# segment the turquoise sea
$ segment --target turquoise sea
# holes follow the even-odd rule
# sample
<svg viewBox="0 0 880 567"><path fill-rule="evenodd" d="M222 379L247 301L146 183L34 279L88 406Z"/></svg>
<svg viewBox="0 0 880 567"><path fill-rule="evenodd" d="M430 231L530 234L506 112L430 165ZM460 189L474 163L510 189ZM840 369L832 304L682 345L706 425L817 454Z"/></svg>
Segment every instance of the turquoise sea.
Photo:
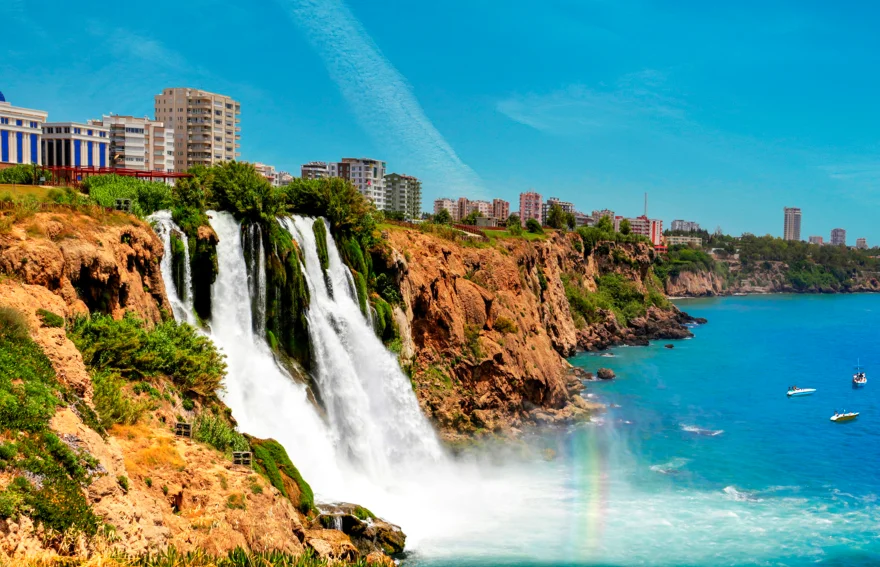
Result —
<svg viewBox="0 0 880 567"><path fill-rule="evenodd" d="M694 339L613 349L613 357L582 353L571 362L593 372L602 365L615 370L617 380L588 383L588 394L612 407L592 424L535 441L547 448L547 460L525 468L534 485L512 484L509 498L518 499L523 491L535 490L525 501L530 510L501 513L473 532L475 542L465 538L417 551L406 563L413 565L668 565L867 566L880 564L880 295L820 296L777 295L680 301L680 307L693 315L707 318L709 323L694 329ZM867 370L867 387L854 391L850 379L858 359ZM837 424L828 420L837 408L861 412L857 421ZM814 396L790 399L785 396L788 385L818 388Z"/></svg>

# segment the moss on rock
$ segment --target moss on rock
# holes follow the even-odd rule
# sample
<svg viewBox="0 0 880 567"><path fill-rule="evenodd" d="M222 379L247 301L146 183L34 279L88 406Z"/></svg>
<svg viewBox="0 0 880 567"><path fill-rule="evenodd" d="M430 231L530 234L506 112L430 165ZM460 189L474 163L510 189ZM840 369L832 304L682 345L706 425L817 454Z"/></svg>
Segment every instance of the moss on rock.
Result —
<svg viewBox="0 0 880 567"><path fill-rule="evenodd" d="M316 512L314 504L314 495L310 486L302 477L298 470L290 460L283 446L273 439L263 440L248 436L251 446L255 463L255 468L260 474L286 497L304 514L309 515Z"/></svg>

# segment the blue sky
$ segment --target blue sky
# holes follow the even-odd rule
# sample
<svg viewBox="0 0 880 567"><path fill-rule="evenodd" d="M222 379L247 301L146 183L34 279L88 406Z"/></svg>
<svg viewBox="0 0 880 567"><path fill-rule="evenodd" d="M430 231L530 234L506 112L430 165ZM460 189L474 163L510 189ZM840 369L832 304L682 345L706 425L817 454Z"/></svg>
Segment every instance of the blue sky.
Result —
<svg viewBox="0 0 880 567"><path fill-rule="evenodd" d="M169 86L190 86L229 94L242 102L242 158L297 172L302 162L360 155L386 159L390 170L418 175L425 180L424 209L438 196L501 197L516 203L519 192L530 189L572 201L583 211L606 207L627 215L641 214L643 192L649 192L650 215L665 219L684 218L733 233L781 234L784 205L803 208L803 235L828 235L832 227L846 227L851 244L860 235L880 245L880 225L873 219L880 204L878 140L880 129L880 34L875 33L880 7L868 2L733 2L609 0L450 0L446 2L306 0L239 2L207 0L108 3L88 0L5 0L0 6L5 31L0 37L0 89L13 104L49 110L51 120L83 120L106 113L152 115L154 94Z"/></svg>

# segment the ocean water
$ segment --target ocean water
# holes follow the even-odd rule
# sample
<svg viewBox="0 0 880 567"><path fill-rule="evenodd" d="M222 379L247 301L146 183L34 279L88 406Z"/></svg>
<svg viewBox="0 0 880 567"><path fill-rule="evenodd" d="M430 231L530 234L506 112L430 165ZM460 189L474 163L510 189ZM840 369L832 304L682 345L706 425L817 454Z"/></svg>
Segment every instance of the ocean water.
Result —
<svg viewBox="0 0 880 567"><path fill-rule="evenodd" d="M501 480L509 467L512 478L494 516L481 509L480 525L470 525L470 502L461 502L461 529L456 539L422 540L403 564L416 566L477 565L647 565L668 566L751 565L784 566L821 565L846 566L880 566L880 295L826 296L779 295L680 301L679 305L691 314L708 318L709 324L696 328L694 339L652 345L613 349L611 357L583 353L570 361L591 371L606 365L618 374L614 381L588 383L588 395L611 405L608 412L590 424L530 440L544 460L495 463L494 474ZM858 358L868 373L868 386L854 391L850 379ZM857 421L837 424L828 420L837 408L861 412ZM788 385L817 388L813 396L787 399Z"/></svg>

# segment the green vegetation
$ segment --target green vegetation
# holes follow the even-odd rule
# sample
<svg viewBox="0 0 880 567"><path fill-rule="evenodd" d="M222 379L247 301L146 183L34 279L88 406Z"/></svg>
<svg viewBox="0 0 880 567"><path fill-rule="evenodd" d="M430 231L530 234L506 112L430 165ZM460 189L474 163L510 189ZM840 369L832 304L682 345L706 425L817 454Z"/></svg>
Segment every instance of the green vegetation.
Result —
<svg viewBox="0 0 880 567"><path fill-rule="evenodd" d="M505 317L498 317L494 323L493 328L497 331L506 334L510 333L515 334L519 332L516 324L511 320Z"/></svg>
<svg viewBox="0 0 880 567"><path fill-rule="evenodd" d="M86 178L82 184L82 188L95 202L104 207L111 208L115 207L116 199L131 199L131 213L141 218L160 210L170 208L172 201L172 190L166 183L147 181L131 177L115 175L99 175Z"/></svg>
<svg viewBox="0 0 880 567"><path fill-rule="evenodd" d="M479 341L481 330L479 326L475 325L465 325L464 331L465 335L466 346L472 357L476 361L482 359L484 355Z"/></svg>
<svg viewBox="0 0 880 567"><path fill-rule="evenodd" d="M326 272L329 267L329 255L327 245L327 237L326 228L324 223L319 217L313 224L313 231L315 236L317 252L322 269Z"/></svg>
<svg viewBox="0 0 880 567"><path fill-rule="evenodd" d="M246 504L245 495L240 493L233 493L228 496L226 505L228 509L233 509L246 510Z"/></svg>
<svg viewBox="0 0 880 567"><path fill-rule="evenodd" d="M253 453L255 464L255 469L273 486L286 497L304 514L309 515L316 511L314 504L314 496L311 488L290 460L284 448L275 439L264 440L248 437ZM291 494L293 486L299 494Z"/></svg>
<svg viewBox="0 0 880 567"><path fill-rule="evenodd" d="M359 505L355 505L353 512L354 516L362 521L365 521L369 519L375 519L376 517L370 510L364 507Z"/></svg>
<svg viewBox="0 0 880 567"><path fill-rule="evenodd" d="M0 446L0 464L3 470L11 474L11 482L0 491L0 518L14 518L24 514L48 531L48 541L60 542L64 534L79 533L89 536L96 534L101 523L89 508L82 490L89 483L96 461L85 452L68 447L48 427L49 421L63 400L71 396L58 382L50 362L37 344L30 339L23 315L12 308L0 308L0 437L6 439Z"/></svg>
<svg viewBox="0 0 880 567"><path fill-rule="evenodd" d="M437 214L433 216L433 223L440 224L452 224L452 217L448 210L442 208Z"/></svg>
<svg viewBox="0 0 880 567"><path fill-rule="evenodd" d="M547 217L546 224L552 228L559 230L565 228L567 225L566 213L559 204L554 202L550 207Z"/></svg>
<svg viewBox="0 0 880 567"><path fill-rule="evenodd" d="M225 420L219 417L202 413L196 419L193 428L193 439L208 444L223 453L230 454L234 451L248 451L250 447L247 439Z"/></svg>
<svg viewBox="0 0 880 567"><path fill-rule="evenodd" d="M591 227L585 226L577 228L577 233L580 237L583 243L583 254L587 256L591 255L596 249L599 243L605 242L628 243L643 243L650 244L650 240L644 236L632 233L628 234L624 234L621 232L615 232L611 219L607 216L600 219L596 225Z"/></svg>
<svg viewBox="0 0 880 567"><path fill-rule="evenodd" d="M580 328L587 324L604 321L603 311L609 311L613 313L620 324L625 325L634 319L645 315L649 306L664 308L668 307L668 302L660 290L658 281L648 280L648 293L642 293L635 283L616 273L602 275L595 279L597 292L587 291L583 281L579 275L571 274L563 274L562 280L575 324Z"/></svg>
<svg viewBox="0 0 880 567"><path fill-rule="evenodd" d="M654 271L661 280L665 282L670 276L676 276L683 272L715 272L726 277L726 265L718 262L708 254L702 251L684 246L675 246L670 249L665 257L661 256L655 260Z"/></svg>
<svg viewBox="0 0 880 567"><path fill-rule="evenodd" d="M19 164L8 168L0 169L0 184L26 184L31 185L39 181L40 177L44 177L47 181L52 179L52 175L50 171L36 167L30 164Z"/></svg>
<svg viewBox="0 0 880 567"><path fill-rule="evenodd" d="M36 312L45 327L56 328L63 328L65 324L64 318L47 310L41 308Z"/></svg>
<svg viewBox="0 0 880 567"><path fill-rule="evenodd" d="M215 397L226 369L224 358L209 339L199 334L189 325L169 320L150 328L130 312L123 319L115 320L108 315L94 314L90 317L81 317L71 322L68 328L68 335L80 351L87 366L94 371L114 372L129 380L139 380L146 377L162 375L167 376L181 390L211 399Z"/></svg>
<svg viewBox="0 0 880 567"><path fill-rule="evenodd" d="M531 233L536 234L541 234L544 232L541 226L540 222L533 218L529 218L526 223L526 230Z"/></svg>
<svg viewBox="0 0 880 567"><path fill-rule="evenodd" d="M99 564L111 567L328 567L331 563L316 556L314 552L308 548L301 554L295 555L279 551L253 552L238 548L224 555L217 556L200 549L184 553L171 548L161 551L141 556L115 554L102 558L73 558L53 559L28 563L26 567L88 567ZM353 567L367 567L366 560L361 559L355 562L345 564Z"/></svg>
<svg viewBox="0 0 880 567"><path fill-rule="evenodd" d="M92 373L92 381L94 390L93 399L101 427L106 429L115 424L131 425L137 423L147 410L152 406L148 401L138 399L124 392L128 382L113 371L99 370Z"/></svg>

